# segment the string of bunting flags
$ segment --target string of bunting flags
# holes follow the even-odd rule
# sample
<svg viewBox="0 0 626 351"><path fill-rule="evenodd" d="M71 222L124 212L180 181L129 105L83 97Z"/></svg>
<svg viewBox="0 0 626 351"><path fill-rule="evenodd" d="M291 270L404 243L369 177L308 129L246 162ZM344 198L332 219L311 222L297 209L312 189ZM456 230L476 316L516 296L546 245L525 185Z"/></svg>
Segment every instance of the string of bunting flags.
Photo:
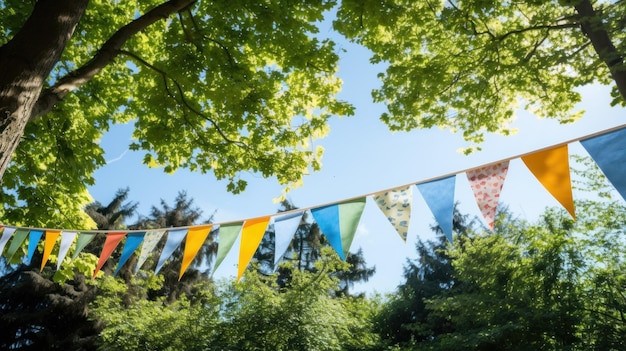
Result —
<svg viewBox="0 0 626 351"><path fill-rule="evenodd" d="M99 234L105 234L106 238L93 275L94 278L118 246L125 241L114 274L118 273L121 268L135 252L139 250L137 263L134 269L135 274L156 249L159 242L165 237L165 244L159 255L155 270L156 275L184 240L182 264L179 275L180 280L211 232L217 233L218 250L213 272L218 268L240 236L240 243L237 280L241 278L267 230L273 224L275 235L275 265L287 250L305 211L309 211L332 247L342 259L346 259L368 197L372 199L387 218L402 240L406 242L410 219L414 184L422 196L448 240L452 242L452 224L456 176L465 172L481 213L489 227L493 231L496 210L500 195L508 170L510 160L520 158L530 171L544 187L568 212L575 220L570 174L568 144L579 141L621 196L626 200L626 124L546 148L481 166L332 203L243 220L186 227L145 230L111 231L35 228L0 225L0 253L11 261L28 236L28 250L24 263L30 264L40 242L44 238L41 267L42 271L58 241L57 271L66 257L70 249L74 244L73 259Z"/></svg>

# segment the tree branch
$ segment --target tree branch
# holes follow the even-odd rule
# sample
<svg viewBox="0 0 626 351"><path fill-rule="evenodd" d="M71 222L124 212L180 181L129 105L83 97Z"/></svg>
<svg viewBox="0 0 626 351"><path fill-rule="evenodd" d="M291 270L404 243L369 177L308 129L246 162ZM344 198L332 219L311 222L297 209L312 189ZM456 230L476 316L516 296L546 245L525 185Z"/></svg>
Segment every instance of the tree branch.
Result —
<svg viewBox="0 0 626 351"><path fill-rule="evenodd" d="M624 65L624 58L621 53L617 50L610 37L599 13L594 10L592 3L588 0L581 0L574 6L581 18L580 22L582 31L590 40L598 56L606 65L609 69L612 77L623 100L626 100L626 69Z"/></svg>
<svg viewBox="0 0 626 351"><path fill-rule="evenodd" d="M508 37L512 35L519 34L529 31L540 30L555 30L575 28L578 27L578 23L560 23L562 24L544 25L539 25L528 27L523 28L516 30L511 31L504 34L495 38L496 40L501 41L505 40Z"/></svg>
<svg viewBox="0 0 626 351"><path fill-rule="evenodd" d="M90 80L115 59L119 54L122 47L128 40L139 32L162 19L185 9L197 0L169 0L154 8L121 28L107 40L89 62L58 80L53 86L42 92L29 118L30 121L51 111L55 104L61 101L73 90L78 88Z"/></svg>
<svg viewBox="0 0 626 351"><path fill-rule="evenodd" d="M220 128L216 121L215 121L191 105L184 96L184 92L181 85L176 80L172 78L164 71L146 61L134 53L124 50L120 50L120 54L126 55L137 61L139 63L158 73L163 78L165 90L170 98L181 104L190 111L209 122L226 142L239 145L247 149L248 147L246 144L239 141L230 139ZM172 81L181 99L176 99L176 95L169 87L168 81Z"/></svg>

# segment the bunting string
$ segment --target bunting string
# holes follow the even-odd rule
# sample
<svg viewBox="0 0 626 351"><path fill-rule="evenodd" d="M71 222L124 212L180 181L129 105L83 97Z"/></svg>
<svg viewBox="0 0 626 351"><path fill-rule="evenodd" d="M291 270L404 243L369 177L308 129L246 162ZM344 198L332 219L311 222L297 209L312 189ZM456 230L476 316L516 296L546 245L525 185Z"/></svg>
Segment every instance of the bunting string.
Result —
<svg viewBox="0 0 626 351"><path fill-rule="evenodd" d="M94 278L119 244L124 242L122 253L115 270L115 275L134 253L140 249L134 273L138 271L163 237L165 244L159 255L155 270L155 275L184 241L185 245L179 280L195 257L205 240L212 231L217 231L218 249L213 272L217 269L231 249L237 239L241 237L237 280L240 279L269 227L273 227L277 238L274 256L274 264L280 260L294 235L305 211L309 211L323 234L340 257L346 259L368 197L372 199L405 243L407 238L413 194L411 188L416 186L449 241L453 240L452 225L456 175L466 174L480 210L489 228L494 229L495 212L511 159L521 159L528 169L543 186L566 210L575 219L569 164L568 145L579 141L621 196L626 199L626 178L622 177L626 170L626 125L621 125L557 144L478 166L338 201L248 219L183 227L154 229L149 231L139 229L126 231L61 229L22 227L0 224L0 254L11 260L28 237L28 250L24 263L30 263L40 241L44 239L43 258L40 269L43 270L59 238L57 271L73 243L75 247L73 260L97 234L106 234L106 239L93 274Z"/></svg>

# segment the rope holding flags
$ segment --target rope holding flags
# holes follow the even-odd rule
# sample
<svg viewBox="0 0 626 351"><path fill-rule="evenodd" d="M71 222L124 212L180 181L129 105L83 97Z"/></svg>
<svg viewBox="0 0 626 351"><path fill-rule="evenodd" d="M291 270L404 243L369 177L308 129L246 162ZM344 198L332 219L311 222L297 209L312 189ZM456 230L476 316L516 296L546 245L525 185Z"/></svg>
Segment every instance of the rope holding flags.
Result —
<svg viewBox="0 0 626 351"><path fill-rule="evenodd" d="M139 251L135 273L144 265L150 255L157 253L159 258L156 264L155 274L159 272L169 258L185 241L179 280L190 265L204 244L209 240L217 240L218 248L213 273L217 269L240 237L237 281L240 279L269 228L273 228L275 235L275 266L286 251L304 217L304 212L308 211L340 258L345 260L355 235L368 198L374 202L402 240L406 242L410 224L413 195L412 187L416 186L447 239L452 243L456 176L465 172L479 208L488 227L493 231L495 213L508 170L510 160L520 158L528 169L543 186L563 207L575 219L569 164L568 143L579 141L622 197L626 199L626 136L626 128L621 127L612 129L544 149L481 166L336 202L288 211L272 215L230 222L175 228L165 228L150 230L110 231L66 229L34 228L0 225L0 252L10 263L28 237L27 252L24 263L29 264L36 253L40 240L44 240L41 269L44 269L54 249L58 247L56 270L60 269L71 246L75 245L72 260L98 235L105 234L106 238L93 274L94 278L119 245L124 243L114 274L118 273L132 255ZM166 240L159 253L157 248L162 240Z"/></svg>

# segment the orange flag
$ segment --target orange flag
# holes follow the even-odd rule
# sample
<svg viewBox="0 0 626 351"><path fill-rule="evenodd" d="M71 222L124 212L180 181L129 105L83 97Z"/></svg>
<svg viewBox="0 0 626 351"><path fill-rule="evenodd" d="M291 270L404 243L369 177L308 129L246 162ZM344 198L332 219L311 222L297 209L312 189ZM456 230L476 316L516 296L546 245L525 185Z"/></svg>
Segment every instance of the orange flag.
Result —
<svg viewBox="0 0 626 351"><path fill-rule="evenodd" d="M43 271L44 267L47 262L57 240L61 232L57 230L46 230L45 235L44 251L40 271Z"/></svg>
<svg viewBox="0 0 626 351"><path fill-rule="evenodd" d="M567 144L521 157L529 170L534 174L537 179L570 214L575 220L575 212L572 193L569 163L568 148Z"/></svg>
<svg viewBox="0 0 626 351"><path fill-rule="evenodd" d="M241 238L240 250L238 268L238 275L237 279L238 281L241 277L262 239L270 219L270 216L246 220L243 226Z"/></svg>
<svg viewBox="0 0 626 351"><path fill-rule="evenodd" d="M212 225L208 225L204 226L193 227L189 228L188 233L185 240L185 244L182 264L181 269L179 275L179 280L181 279L184 273L195 257L202 246L206 238L211 231Z"/></svg>
<svg viewBox="0 0 626 351"><path fill-rule="evenodd" d="M111 232L106 235L106 239L96 268L93 274L92 278L96 278L95 277L114 250L123 238L126 236L126 232Z"/></svg>

